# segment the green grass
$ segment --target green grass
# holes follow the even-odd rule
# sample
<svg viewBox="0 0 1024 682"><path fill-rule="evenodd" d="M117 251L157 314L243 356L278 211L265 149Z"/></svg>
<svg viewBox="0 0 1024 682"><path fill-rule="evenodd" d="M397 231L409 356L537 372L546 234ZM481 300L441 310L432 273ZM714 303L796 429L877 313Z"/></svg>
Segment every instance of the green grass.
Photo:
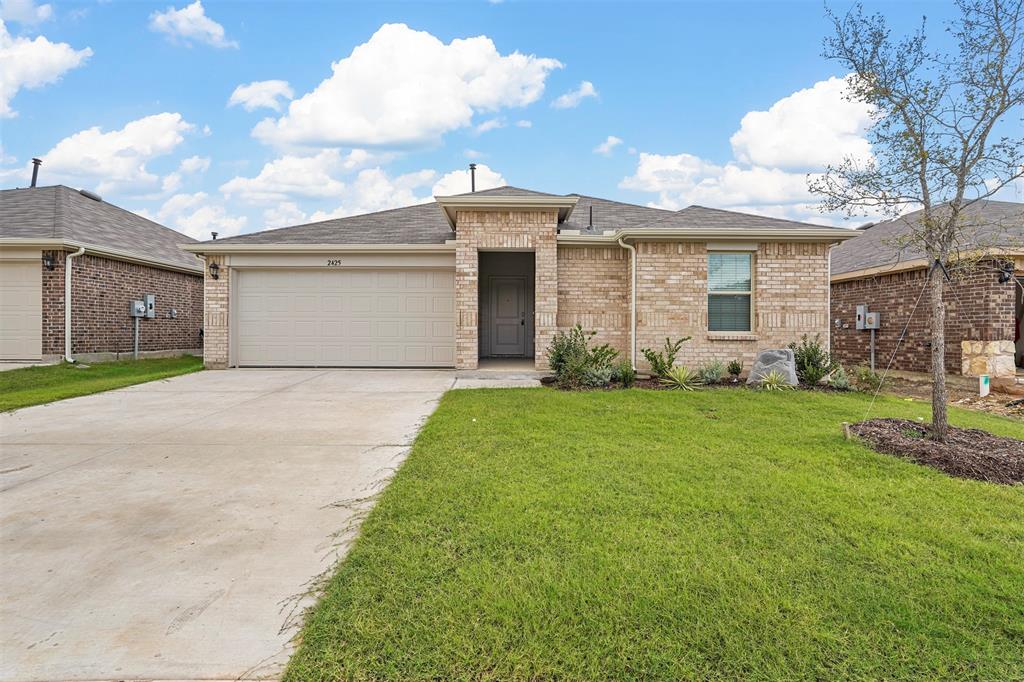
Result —
<svg viewBox="0 0 1024 682"><path fill-rule="evenodd" d="M97 363L85 366L63 363L55 365L30 367L0 372L0 411L6 411L109 390L189 373L202 369L202 359L194 356Z"/></svg>
<svg viewBox="0 0 1024 682"><path fill-rule="evenodd" d="M1024 488L958 480L842 440L840 422L863 419L867 397L797 391L778 394L737 390L682 392L627 391L571 393L541 389L450 391L422 431L409 457L383 494L305 625L287 680L384 679L953 679L1024 680ZM951 410L952 423L1024 438L1024 425L989 415ZM882 396L871 416L926 417L927 405Z"/></svg>

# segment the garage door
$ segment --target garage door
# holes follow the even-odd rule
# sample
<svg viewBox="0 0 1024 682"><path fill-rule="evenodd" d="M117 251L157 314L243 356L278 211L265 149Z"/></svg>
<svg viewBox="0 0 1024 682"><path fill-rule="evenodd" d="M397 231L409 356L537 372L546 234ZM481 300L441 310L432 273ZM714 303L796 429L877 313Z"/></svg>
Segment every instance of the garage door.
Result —
<svg viewBox="0 0 1024 682"><path fill-rule="evenodd" d="M31 261L0 261L0 360L39 360L41 356L41 260L35 259Z"/></svg>
<svg viewBox="0 0 1024 682"><path fill-rule="evenodd" d="M455 366L454 272L450 270L391 269L369 270L307 270L239 270L236 282L237 365L244 366L367 366L376 367Z"/></svg>

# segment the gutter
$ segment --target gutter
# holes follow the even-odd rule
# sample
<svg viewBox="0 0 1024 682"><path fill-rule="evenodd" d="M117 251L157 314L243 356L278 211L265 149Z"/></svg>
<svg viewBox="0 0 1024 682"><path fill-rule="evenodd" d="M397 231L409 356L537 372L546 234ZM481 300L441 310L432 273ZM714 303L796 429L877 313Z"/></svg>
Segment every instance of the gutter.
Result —
<svg viewBox="0 0 1024 682"><path fill-rule="evenodd" d="M207 242L178 245L184 251L196 254L231 253L340 253L344 252L379 253L411 252L418 253L453 253L456 249L455 239L440 243L414 244L349 244L315 243L305 244L266 243L219 243Z"/></svg>
<svg viewBox="0 0 1024 682"><path fill-rule="evenodd" d="M193 274L203 274L203 268L202 263L191 266L176 262L162 259L145 257L126 251L71 240L59 239L13 238L0 238L0 247L36 247L46 250L76 249L83 248L87 249L90 254L115 260L140 264L161 269L178 271Z"/></svg>
<svg viewBox="0 0 1024 682"><path fill-rule="evenodd" d="M631 290L630 313L630 355L632 368L636 371L636 342L637 320L636 310L637 292L637 251L635 246L628 244L620 237L617 242L621 247L630 251L631 273Z"/></svg>
<svg viewBox="0 0 1024 682"><path fill-rule="evenodd" d="M710 240L771 241L843 241L860 236L858 232L843 228L812 228L774 229L721 228L717 229L643 228L627 228L596 235L575 234L564 229L557 237L558 242L570 244L596 244L614 242L624 239L633 239L650 241L657 240L706 241Z"/></svg>
<svg viewBox="0 0 1024 682"><path fill-rule="evenodd" d="M72 320L72 260L75 258L84 254L86 250L83 245L76 252L67 254L65 261L64 324L65 347L64 351L64 360L70 363L76 362L72 357L72 330L71 326Z"/></svg>

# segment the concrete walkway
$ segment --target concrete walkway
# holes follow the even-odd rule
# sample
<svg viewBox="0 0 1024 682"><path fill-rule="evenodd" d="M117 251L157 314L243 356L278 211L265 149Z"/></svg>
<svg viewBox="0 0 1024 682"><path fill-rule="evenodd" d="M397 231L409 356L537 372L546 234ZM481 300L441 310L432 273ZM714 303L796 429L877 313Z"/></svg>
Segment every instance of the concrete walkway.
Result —
<svg viewBox="0 0 1024 682"><path fill-rule="evenodd" d="M416 431L454 381L452 371L274 371L238 370L200 373L0 415L0 680L197 679L258 679L278 676L288 657L297 619L317 576L330 569L361 505L344 504L376 492L404 457Z"/></svg>

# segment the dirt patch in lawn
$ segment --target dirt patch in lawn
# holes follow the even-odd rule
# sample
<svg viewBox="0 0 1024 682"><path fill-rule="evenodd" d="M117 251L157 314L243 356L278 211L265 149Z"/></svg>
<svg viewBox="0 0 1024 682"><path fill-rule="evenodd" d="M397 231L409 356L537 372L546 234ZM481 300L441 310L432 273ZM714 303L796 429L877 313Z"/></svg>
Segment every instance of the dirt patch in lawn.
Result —
<svg viewBox="0 0 1024 682"><path fill-rule="evenodd" d="M943 471L951 476L1002 484L1024 484L1024 441L994 435L982 430L950 427L947 442L941 443L928 439L927 425L904 419L883 418L867 420L850 426L852 432L869 443L873 449Z"/></svg>

